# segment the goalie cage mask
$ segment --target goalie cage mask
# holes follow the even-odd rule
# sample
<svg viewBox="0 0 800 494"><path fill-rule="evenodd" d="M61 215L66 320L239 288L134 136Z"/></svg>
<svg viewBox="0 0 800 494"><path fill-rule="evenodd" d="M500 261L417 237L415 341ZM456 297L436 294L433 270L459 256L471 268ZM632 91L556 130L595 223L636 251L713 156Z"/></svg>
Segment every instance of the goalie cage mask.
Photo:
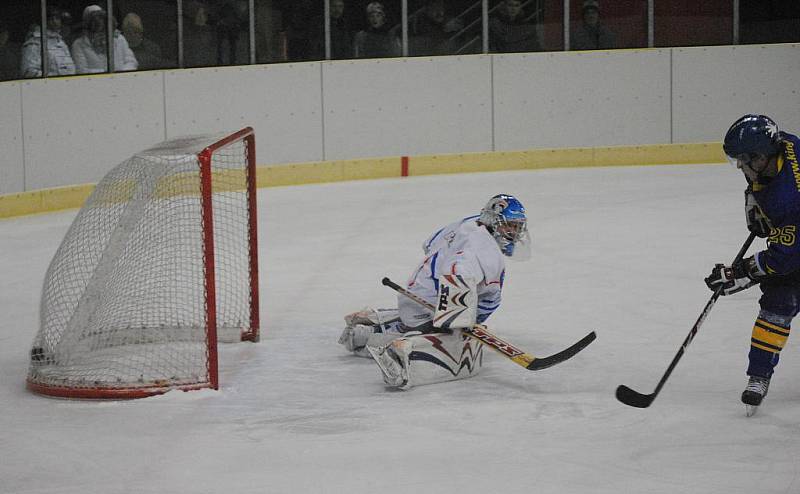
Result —
<svg viewBox="0 0 800 494"><path fill-rule="evenodd" d="M490 199L486 205L481 211L478 221L487 227L504 255L515 260L525 260L530 258L530 239L527 227L527 217L525 209L521 202L512 195L498 194Z"/></svg>

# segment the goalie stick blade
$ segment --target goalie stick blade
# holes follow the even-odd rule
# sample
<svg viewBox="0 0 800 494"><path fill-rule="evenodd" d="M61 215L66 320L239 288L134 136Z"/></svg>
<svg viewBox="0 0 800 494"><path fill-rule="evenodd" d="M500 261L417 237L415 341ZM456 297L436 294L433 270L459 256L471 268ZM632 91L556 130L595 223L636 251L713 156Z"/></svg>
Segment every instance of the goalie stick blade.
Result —
<svg viewBox="0 0 800 494"><path fill-rule="evenodd" d="M656 393L644 395L624 385L620 385L616 390L616 398L621 402L632 407L641 408L646 408L650 406L656 395Z"/></svg>
<svg viewBox="0 0 800 494"><path fill-rule="evenodd" d="M530 370L540 370L548 368L569 359L578 353L596 339L596 333L592 331L573 345L562 351L547 357L535 358L526 368Z"/></svg>

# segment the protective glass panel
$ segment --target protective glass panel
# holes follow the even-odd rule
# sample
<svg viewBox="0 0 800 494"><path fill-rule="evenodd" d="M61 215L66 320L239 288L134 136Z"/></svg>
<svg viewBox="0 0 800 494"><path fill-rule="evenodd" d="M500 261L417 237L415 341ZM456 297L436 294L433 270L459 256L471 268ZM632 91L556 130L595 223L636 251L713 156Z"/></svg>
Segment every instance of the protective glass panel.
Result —
<svg viewBox="0 0 800 494"><path fill-rule="evenodd" d="M610 49L621 48L640 48L648 46L647 25L647 0L620 0L612 2L608 1L585 0L572 2L570 16L570 50L579 50Z"/></svg>
<svg viewBox="0 0 800 494"><path fill-rule="evenodd" d="M299 0L294 2L285 2L282 14L283 25L286 39L286 61L303 61L322 60L325 56L324 15L324 2L320 0Z"/></svg>
<svg viewBox="0 0 800 494"><path fill-rule="evenodd" d="M278 0L254 0L256 63L268 63L281 62L287 60L287 33L283 24L289 20L291 3Z"/></svg>
<svg viewBox="0 0 800 494"><path fill-rule="evenodd" d="M42 68L44 75L49 77L71 75L76 74L76 68L66 36L72 33L70 26L72 19L71 14L56 2L48 2L46 9L46 28L44 37L46 53L42 62ZM28 62L36 56L42 57L42 53L32 54L41 49L40 39L35 37L26 38L25 57ZM26 72L30 75L30 69L26 68ZM38 26L33 29L38 31Z"/></svg>
<svg viewBox="0 0 800 494"><path fill-rule="evenodd" d="M119 9L112 12L111 20L112 24L112 42L108 43L108 3L104 0L89 4L83 3L71 6L69 12L72 19L72 23L69 29L71 38L68 42L75 66L75 74L91 74L108 72L110 64L114 71L130 71L137 70L138 63L125 38L119 29ZM113 65L109 57L109 53L113 59Z"/></svg>
<svg viewBox="0 0 800 494"><path fill-rule="evenodd" d="M761 0L740 0L740 33L739 42L743 44L756 44L794 42L800 42L800 2L793 0L786 0L765 2Z"/></svg>
<svg viewBox="0 0 800 494"><path fill-rule="evenodd" d="M402 46L401 42L402 32L401 18L402 10L400 0L366 1L362 0L352 3L356 10L356 15L354 23L353 52L353 58L375 58L398 57L402 55Z"/></svg>
<svg viewBox="0 0 800 494"><path fill-rule="evenodd" d="M530 8L533 13L532 19L539 26L540 34L540 41L543 50L548 51L560 51L564 49L564 16L563 1L557 0L537 0L530 3Z"/></svg>
<svg viewBox="0 0 800 494"><path fill-rule="evenodd" d="M10 80L25 77L40 77L42 73L41 46L41 16L40 3L21 0L12 0L0 3L0 80ZM23 51L29 54L25 60L21 58ZM26 41L29 41L28 48L24 48Z"/></svg>
<svg viewBox="0 0 800 494"><path fill-rule="evenodd" d="M184 67L195 67L245 64L249 64L249 0L221 0L211 1L189 0L184 2Z"/></svg>
<svg viewBox="0 0 800 494"><path fill-rule="evenodd" d="M490 2L489 17L489 51L495 53L535 52L543 50L543 15L546 9L545 2L537 0L497 0Z"/></svg>
<svg viewBox="0 0 800 494"><path fill-rule="evenodd" d="M137 62L137 70L148 70L178 67L177 28L177 6L175 1L159 0L114 0L115 10L120 19L118 28Z"/></svg>
<svg viewBox="0 0 800 494"><path fill-rule="evenodd" d="M704 2L696 2L688 0L655 3L654 24L654 43L656 47L720 45L733 43L733 3L729 0L712 0Z"/></svg>
<svg viewBox="0 0 800 494"><path fill-rule="evenodd" d="M408 32L408 56L425 56L452 55L468 53L481 53L483 44L482 31L482 4L481 0L447 2L443 0L412 0L408 1L409 9Z"/></svg>

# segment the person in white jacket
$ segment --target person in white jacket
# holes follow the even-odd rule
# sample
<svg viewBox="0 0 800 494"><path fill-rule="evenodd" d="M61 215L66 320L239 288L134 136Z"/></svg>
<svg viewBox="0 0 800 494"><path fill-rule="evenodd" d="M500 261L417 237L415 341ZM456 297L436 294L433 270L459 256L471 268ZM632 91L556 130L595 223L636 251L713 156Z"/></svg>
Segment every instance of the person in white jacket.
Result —
<svg viewBox="0 0 800 494"><path fill-rule="evenodd" d="M65 12L56 7L48 7L47 14L46 44L47 48L47 70L45 76L71 75L76 73L76 68L68 47L61 34L62 20ZM40 27L36 25L31 28L23 45L20 66L20 74L26 78L38 77L42 76L42 59L41 44L42 36Z"/></svg>
<svg viewBox="0 0 800 494"><path fill-rule="evenodd" d="M95 6L89 6L84 14L85 33L72 43L72 54L78 74L93 73L101 73L108 71L108 64L106 51L107 29L106 25L107 19L107 13L101 9L89 9ZM113 40L114 71L131 71L138 69L138 63L126 40L119 30L114 29Z"/></svg>

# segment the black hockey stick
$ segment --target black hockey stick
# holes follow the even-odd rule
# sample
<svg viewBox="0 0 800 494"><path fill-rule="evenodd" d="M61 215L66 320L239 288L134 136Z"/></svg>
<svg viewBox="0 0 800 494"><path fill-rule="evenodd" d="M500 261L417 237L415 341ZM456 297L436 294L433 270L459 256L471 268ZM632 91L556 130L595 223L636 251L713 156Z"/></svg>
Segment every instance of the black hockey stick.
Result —
<svg viewBox="0 0 800 494"><path fill-rule="evenodd" d="M484 325L476 324L470 329L463 329L464 333L500 353L507 358L529 370L541 370L560 363L574 356L587 346L596 338L596 333L592 331L570 347L555 354L545 357L536 357L522 350L494 335ZM430 303L391 281L388 277L383 277L382 284L389 287L434 312L434 306Z"/></svg>
<svg viewBox="0 0 800 494"><path fill-rule="evenodd" d="M708 302L676 354L666 371L657 385L653 393L649 394L642 394L624 385L620 385L616 390L616 398L623 403L630 406L640 408L646 408L650 406L665 384L670 375L683 355L686 349L693 340L696 334L722 292L723 287L721 283ZM740 262L749 248L755 237L755 233L751 233L738 253L733 261L732 265Z"/></svg>

